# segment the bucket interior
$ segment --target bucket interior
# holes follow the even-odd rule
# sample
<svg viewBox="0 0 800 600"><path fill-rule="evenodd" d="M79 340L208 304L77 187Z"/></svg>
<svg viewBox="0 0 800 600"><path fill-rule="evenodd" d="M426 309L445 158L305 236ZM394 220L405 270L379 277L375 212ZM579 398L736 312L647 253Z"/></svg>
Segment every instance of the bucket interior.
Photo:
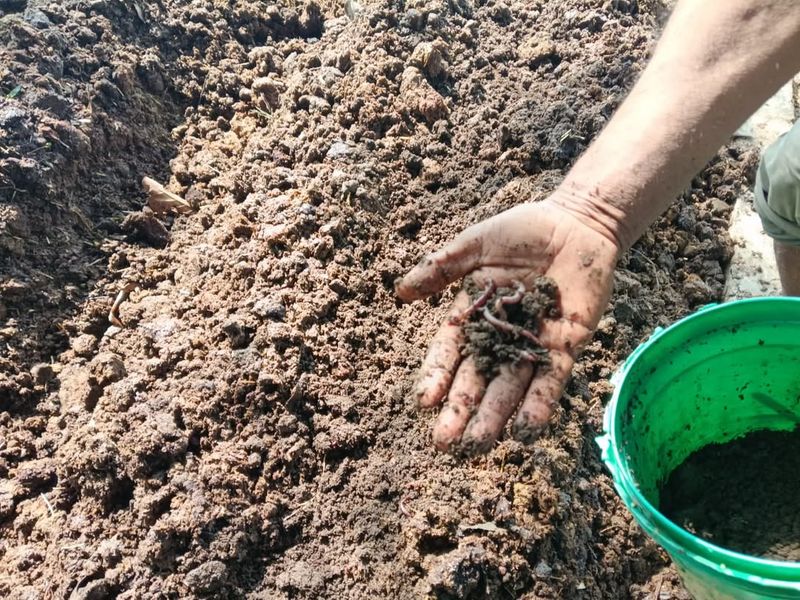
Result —
<svg viewBox="0 0 800 600"><path fill-rule="evenodd" d="M711 443L725 442L757 429L792 430L800 423L800 300L771 298L737 302L701 311L652 338L625 371L618 390L614 435L622 466L630 473L639 492L655 507L659 506L659 488L668 475L694 451Z"/></svg>

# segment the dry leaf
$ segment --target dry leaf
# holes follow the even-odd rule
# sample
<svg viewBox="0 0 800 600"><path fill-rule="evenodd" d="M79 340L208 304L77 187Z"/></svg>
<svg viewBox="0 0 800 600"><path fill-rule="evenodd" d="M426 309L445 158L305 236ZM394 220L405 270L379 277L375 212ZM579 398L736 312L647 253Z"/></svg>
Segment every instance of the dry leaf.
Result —
<svg viewBox="0 0 800 600"><path fill-rule="evenodd" d="M142 184L145 190L148 194L148 206L155 214L165 214L171 212L182 214L192 212L192 207L186 200L179 196L168 191L158 182L148 177L142 178Z"/></svg>

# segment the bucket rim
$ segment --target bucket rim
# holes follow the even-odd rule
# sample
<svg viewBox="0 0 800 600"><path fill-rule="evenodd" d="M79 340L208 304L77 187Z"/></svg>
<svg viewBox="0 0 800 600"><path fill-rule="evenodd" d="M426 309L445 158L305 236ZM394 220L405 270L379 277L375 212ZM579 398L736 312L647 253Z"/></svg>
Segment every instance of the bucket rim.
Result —
<svg viewBox="0 0 800 600"><path fill-rule="evenodd" d="M619 398L624 388L625 375L634 368L646 349L685 327L689 323L706 317L711 313L725 312L744 306L771 304L800 307L800 297L775 296L751 298L704 306L663 329L657 328L651 337L640 344L613 375L614 390L604 413L603 424L603 435L596 440L602 450L602 459L609 470L620 497L639 523L658 544L671 546L673 550L685 555L690 554L694 560L715 571L752 584L767 583L772 586L795 591L800 589L800 562L783 561L756 557L727 549L697 537L670 520L662 513L640 492L626 459L618 450L616 429ZM759 576L749 571L757 571Z"/></svg>

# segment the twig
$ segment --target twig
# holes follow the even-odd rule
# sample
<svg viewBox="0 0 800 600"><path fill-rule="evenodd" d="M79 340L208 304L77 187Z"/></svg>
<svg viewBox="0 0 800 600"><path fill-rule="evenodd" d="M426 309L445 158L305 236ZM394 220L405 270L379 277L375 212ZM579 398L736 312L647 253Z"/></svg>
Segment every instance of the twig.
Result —
<svg viewBox="0 0 800 600"><path fill-rule="evenodd" d="M407 498L403 495L398 502L398 507L403 514L405 516L410 519L413 515L408 509L405 505Z"/></svg>
<svg viewBox="0 0 800 600"><path fill-rule="evenodd" d="M101 257L92 262L87 265L89 267L93 266L105 260L105 258L106 257L102 256Z"/></svg>
<svg viewBox="0 0 800 600"><path fill-rule="evenodd" d="M44 493L43 492L40 496L46 505L49 511L50 515L50 516L54 516L54 509L52 505Z"/></svg>
<svg viewBox="0 0 800 600"><path fill-rule="evenodd" d="M632 248L630 252L637 254L642 258L649 264L653 271L655 281L658 288L662 288L662 283L659 274L659 270L657 265L652 259L636 248Z"/></svg>
<svg viewBox="0 0 800 600"><path fill-rule="evenodd" d="M71 146L67 144L56 135L51 138L47 138L60 144L65 148L68 150L72 150Z"/></svg>
<svg viewBox="0 0 800 600"><path fill-rule="evenodd" d="M655 591L653 595L653 600L659 600L662 586L663 582L663 574L659 579L659 581Z"/></svg>
<svg viewBox="0 0 800 600"><path fill-rule="evenodd" d="M135 282L127 282L124 286L122 290L118 293L109 313L108 319L111 324L120 328L124 327L124 323L119 319L119 307L127 298L129 294L137 285Z"/></svg>
<svg viewBox="0 0 800 600"><path fill-rule="evenodd" d="M401 513L407 518L412 518L416 515L416 511L413 511L408 508L407 503L409 500L409 495L407 491L400 498L398 502L398 507ZM403 486L404 489L409 490L419 490L418 482L409 482Z"/></svg>
<svg viewBox="0 0 800 600"><path fill-rule="evenodd" d="M35 153L48 148L48 147L49 146L45 145L33 149L24 154L26 157L31 155Z"/></svg>

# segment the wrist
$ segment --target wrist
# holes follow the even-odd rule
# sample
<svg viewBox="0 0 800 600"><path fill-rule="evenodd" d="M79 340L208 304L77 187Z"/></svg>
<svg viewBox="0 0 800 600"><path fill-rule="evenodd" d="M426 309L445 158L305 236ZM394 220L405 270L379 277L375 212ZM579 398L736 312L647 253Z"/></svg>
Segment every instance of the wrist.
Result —
<svg viewBox="0 0 800 600"><path fill-rule="evenodd" d="M627 215L624 210L597 186L587 187L566 179L548 199L548 200L584 224L597 232L611 242L617 250L618 255L627 250L635 241L633 229L629 226Z"/></svg>

